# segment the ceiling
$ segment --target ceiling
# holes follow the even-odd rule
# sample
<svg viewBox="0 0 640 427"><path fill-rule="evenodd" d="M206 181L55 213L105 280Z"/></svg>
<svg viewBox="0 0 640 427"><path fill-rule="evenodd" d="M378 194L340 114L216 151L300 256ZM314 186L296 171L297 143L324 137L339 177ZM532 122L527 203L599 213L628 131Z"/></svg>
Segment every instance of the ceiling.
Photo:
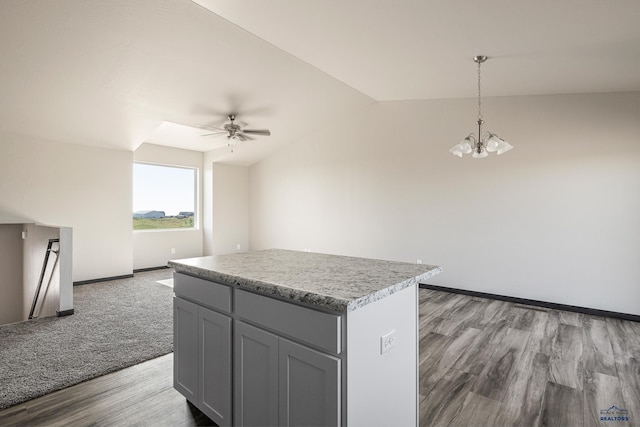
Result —
<svg viewBox="0 0 640 427"><path fill-rule="evenodd" d="M378 101L420 99L472 97L476 92L475 66L471 58L480 54L489 56L490 60L483 66L483 80L486 84L486 94L495 96L640 90L640 2L636 0L485 0L481 1L463 0L304 0L247 0L230 2L226 0L194 0L217 14Z"/></svg>
<svg viewBox="0 0 640 427"><path fill-rule="evenodd" d="M252 164L300 137L342 119L376 101L474 97L476 92L476 69L471 57L481 53L491 58L483 66L483 96L496 96L640 90L640 3L636 0L485 0L481 2L465 0L304 0L132 0L1 0L0 11L0 132L25 135L42 139L134 151L143 141L212 153L214 159L234 164ZM243 143L230 154L224 138L202 137L192 126L216 122L233 112L252 128L270 128L272 135Z"/></svg>

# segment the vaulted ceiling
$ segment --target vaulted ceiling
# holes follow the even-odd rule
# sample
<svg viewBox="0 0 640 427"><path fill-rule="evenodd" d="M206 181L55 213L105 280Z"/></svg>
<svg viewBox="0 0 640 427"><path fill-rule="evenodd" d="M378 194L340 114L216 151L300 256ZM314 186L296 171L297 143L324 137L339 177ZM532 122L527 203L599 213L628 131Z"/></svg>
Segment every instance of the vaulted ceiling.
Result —
<svg viewBox="0 0 640 427"><path fill-rule="evenodd" d="M268 0L58 0L54 1L2 0L0 10L0 132L22 134L48 140L132 150L145 141L202 151L213 150L217 160L248 165L302 136L350 115L374 101L475 97L477 72L471 57L481 53L491 58L483 67L483 95L493 96L640 90L640 3L636 0L540 0L536 1L486 0L481 2L465 0ZM241 144L231 155L223 138L200 137L200 132L189 128L156 129L165 121L189 127L218 121L233 111L253 128L270 128L272 135Z"/></svg>

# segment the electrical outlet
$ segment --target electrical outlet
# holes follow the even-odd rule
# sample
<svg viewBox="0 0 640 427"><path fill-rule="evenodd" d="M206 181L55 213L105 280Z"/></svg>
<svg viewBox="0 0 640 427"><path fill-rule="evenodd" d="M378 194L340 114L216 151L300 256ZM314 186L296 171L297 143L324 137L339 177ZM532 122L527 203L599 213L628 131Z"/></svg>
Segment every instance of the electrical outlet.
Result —
<svg viewBox="0 0 640 427"><path fill-rule="evenodd" d="M417 259L417 264L423 264L423 263L422 259Z"/></svg>
<svg viewBox="0 0 640 427"><path fill-rule="evenodd" d="M241 250L241 245L238 243L236 246L236 248L238 251Z"/></svg>
<svg viewBox="0 0 640 427"><path fill-rule="evenodd" d="M175 248L171 248L171 254L175 254L176 253L176 249Z"/></svg>
<svg viewBox="0 0 640 427"><path fill-rule="evenodd" d="M397 340L395 332L397 331L393 330L382 336L380 337L381 353L382 355L396 345Z"/></svg>

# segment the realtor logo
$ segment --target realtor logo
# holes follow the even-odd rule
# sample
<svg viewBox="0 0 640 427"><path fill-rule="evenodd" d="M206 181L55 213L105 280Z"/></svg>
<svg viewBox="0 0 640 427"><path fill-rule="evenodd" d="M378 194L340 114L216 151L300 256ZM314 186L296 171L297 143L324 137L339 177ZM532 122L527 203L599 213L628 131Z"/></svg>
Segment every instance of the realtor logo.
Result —
<svg viewBox="0 0 640 427"><path fill-rule="evenodd" d="M628 410L619 408L615 405L613 405L607 409L600 410L600 421L629 421Z"/></svg>

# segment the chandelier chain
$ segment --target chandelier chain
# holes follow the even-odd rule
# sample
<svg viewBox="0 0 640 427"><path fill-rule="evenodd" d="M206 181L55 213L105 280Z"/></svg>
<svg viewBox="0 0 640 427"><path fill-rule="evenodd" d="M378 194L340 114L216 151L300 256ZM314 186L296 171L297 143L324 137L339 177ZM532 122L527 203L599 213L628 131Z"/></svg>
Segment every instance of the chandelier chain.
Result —
<svg viewBox="0 0 640 427"><path fill-rule="evenodd" d="M477 70L478 76L478 120L482 120L481 105L481 61L478 61L478 72Z"/></svg>

